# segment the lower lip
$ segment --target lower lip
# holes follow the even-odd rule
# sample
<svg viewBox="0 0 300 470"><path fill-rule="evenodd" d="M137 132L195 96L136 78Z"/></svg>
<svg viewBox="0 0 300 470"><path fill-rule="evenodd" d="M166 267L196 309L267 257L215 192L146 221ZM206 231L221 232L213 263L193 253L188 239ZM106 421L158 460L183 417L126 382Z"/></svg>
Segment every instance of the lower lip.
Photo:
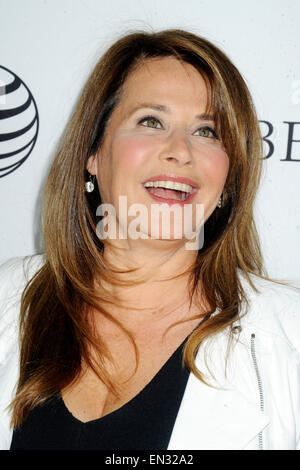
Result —
<svg viewBox="0 0 300 470"><path fill-rule="evenodd" d="M165 203L171 206L176 204L182 206L182 207L186 204L191 203L191 202L195 195L197 191L194 191L194 189L184 201L177 200L164 198L156 196L151 193L143 186L143 187L149 196L154 200L160 203Z"/></svg>

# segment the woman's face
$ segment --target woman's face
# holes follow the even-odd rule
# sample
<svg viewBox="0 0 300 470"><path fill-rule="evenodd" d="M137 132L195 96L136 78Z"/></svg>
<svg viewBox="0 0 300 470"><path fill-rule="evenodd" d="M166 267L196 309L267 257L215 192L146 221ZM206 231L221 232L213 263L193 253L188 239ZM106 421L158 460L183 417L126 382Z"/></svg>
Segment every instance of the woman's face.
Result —
<svg viewBox="0 0 300 470"><path fill-rule="evenodd" d="M97 154L89 158L87 168L90 173L97 176L102 202L113 204L119 219L119 196L127 196L127 207L137 203L142 204L150 214L152 205L165 203L169 206L177 204L182 208L187 204L191 204L194 212L197 204L202 204L204 209L204 220L207 220L217 205L225 183L229 167L229 159L214 130L214 123L210 116L206 116L207 90L205 82L197 70L189 64L180 62L172 57L145 60L129 75L124 84L120 102L113 112L105 132L103 143ZM141 230L150 233L150 227L143 226Z"/></svg>

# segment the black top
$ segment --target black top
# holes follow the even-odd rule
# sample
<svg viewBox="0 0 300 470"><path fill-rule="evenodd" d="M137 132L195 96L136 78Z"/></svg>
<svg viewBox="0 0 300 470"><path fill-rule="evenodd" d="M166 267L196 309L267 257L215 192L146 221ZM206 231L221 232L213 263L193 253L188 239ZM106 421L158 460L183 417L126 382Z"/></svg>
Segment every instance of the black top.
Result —
<svg viewBox="0 0 300 470"><path fill-rule="evenodd" d="M33 409L21 427L14 431L10 450L28 449L43 450L49 449L70 450L80 449L115 450L166 450L168 445L189 375L188 367L182 365L182 351L185 340L142 391L119 409L101 418L84 423L75 418L65 406L60 393Z"/></svg>

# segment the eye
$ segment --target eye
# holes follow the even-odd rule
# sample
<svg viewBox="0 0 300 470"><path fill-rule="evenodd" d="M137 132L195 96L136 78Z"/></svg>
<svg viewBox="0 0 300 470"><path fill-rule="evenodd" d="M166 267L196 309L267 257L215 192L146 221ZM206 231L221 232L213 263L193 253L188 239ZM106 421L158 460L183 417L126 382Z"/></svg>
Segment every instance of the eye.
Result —
<svg viewBox="0 0 300 470"><path fill-rule="evenodd" d="M162 127L160 121L153 116L146 116L138 121L138 124L143 126L146 127L157 129Z"/></svg>
<svg viewBox="0 0 300 470"><path fill-rule="evenodd" d="M200 127L196 132L198 136L210 138L219 139L217 134L216 133L214 129L208 126L203 126L205 127Z"/></svg>

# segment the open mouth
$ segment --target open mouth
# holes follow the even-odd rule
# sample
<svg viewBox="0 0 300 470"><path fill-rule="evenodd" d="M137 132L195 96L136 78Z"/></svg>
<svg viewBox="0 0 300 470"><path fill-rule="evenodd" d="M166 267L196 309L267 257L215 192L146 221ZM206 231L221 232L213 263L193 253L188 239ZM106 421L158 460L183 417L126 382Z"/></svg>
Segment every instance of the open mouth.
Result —
<svg viewBox="0 0 300 470"><path fill-rule="evenodd" d="M183 202L187 201L197 190L191 186L187 184L178 182L170 181L149 181L144 184L145 189L155 198L157 198L174 201Z"/></svg>

